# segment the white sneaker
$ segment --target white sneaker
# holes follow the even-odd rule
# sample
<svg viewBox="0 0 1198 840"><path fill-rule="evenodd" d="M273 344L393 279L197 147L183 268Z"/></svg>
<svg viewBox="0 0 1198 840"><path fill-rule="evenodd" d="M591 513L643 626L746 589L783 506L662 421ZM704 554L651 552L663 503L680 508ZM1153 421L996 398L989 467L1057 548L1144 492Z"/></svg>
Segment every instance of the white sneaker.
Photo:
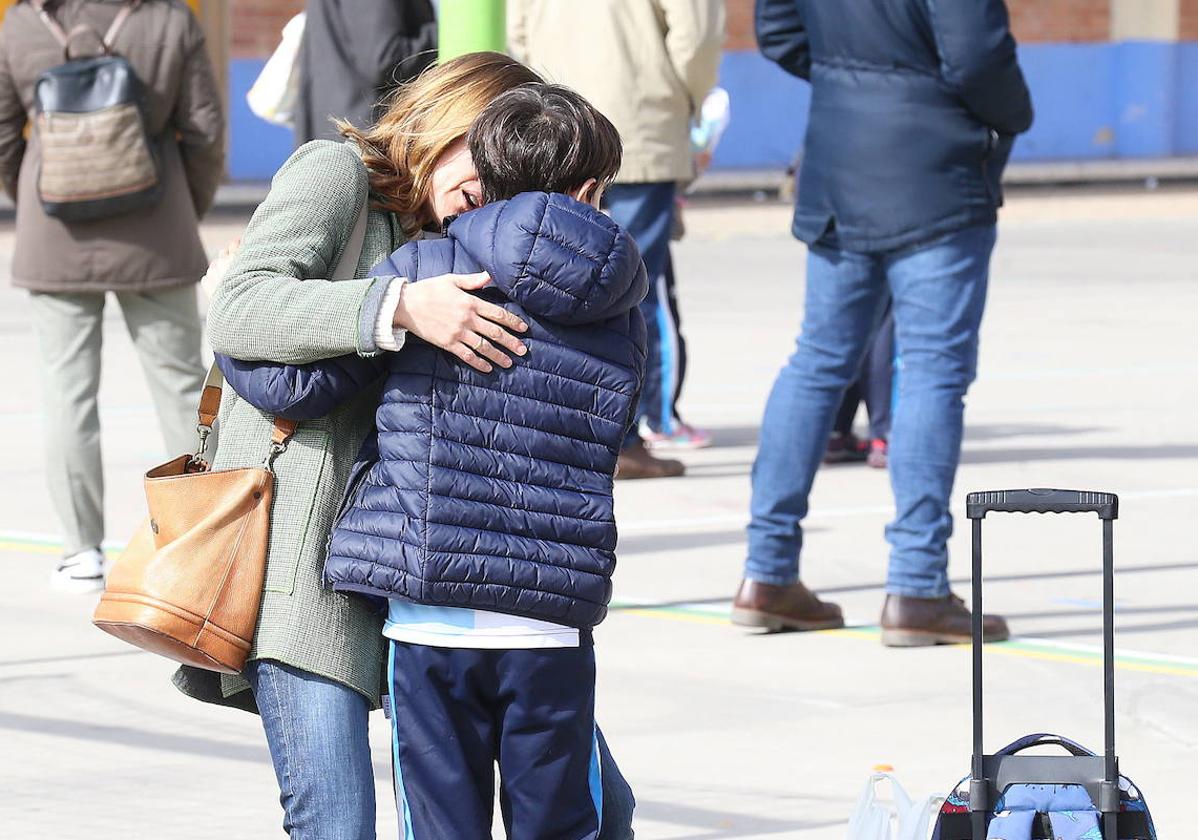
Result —
<svg viewBox="0 0 1198 840"><path fill-rule="evenodd" d="M99 549L87 549L62 560L52 574L51 583L52 587L57 590L81 593L100 591L104 588L104 556Z"/></svg>

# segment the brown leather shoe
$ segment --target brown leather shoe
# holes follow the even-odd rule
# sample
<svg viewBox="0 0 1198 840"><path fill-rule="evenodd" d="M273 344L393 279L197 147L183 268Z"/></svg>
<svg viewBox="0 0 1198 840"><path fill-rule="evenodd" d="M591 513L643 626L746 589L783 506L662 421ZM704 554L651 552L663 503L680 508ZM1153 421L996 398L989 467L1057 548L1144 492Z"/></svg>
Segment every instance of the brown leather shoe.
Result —
<svg viewBox="0 0 1198 840"><path fill-rule="evenodd" d="M793 630L806 631L841 628L845 625L841 609L838 605L822 601L801 582L785 585L773 585L744 579L733 603L730 620L736 625L765 628L770 631Z"/></svg>
<svg viewBox="0 0 1198 840"><path fill-rule="evenodd" d="M641 441L621 451L618 457L615 479L625 480L682 476L685 472L685 466L681 461L659 458L652 455Z"/></svg>
<svg viewBox="0 0 1198 840"><path fill-rule="evenodd" d="M881 617L881 640L883 645L893 647L913 647L943 644L970 643L972 638L972 615L962 599L950 593L943 598L923 598L890 594L886 596ZM985 642L1005 641L1010 635L1005 618L995 615L983 615L983 638Z"/></svg>

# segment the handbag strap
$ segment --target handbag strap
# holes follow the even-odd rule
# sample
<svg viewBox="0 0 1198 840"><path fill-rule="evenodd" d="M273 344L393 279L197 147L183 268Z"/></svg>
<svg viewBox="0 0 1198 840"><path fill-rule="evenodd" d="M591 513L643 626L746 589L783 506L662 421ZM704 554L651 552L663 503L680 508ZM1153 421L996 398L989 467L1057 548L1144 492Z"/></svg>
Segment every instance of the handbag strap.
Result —
<svg viewBox="0 0 1198 840"><path fill-rule="evenodd" d="M70 60L70 43L76 36L89 32L96 33L93 28L85 24L77 24L67 33L47 9L45 0L30 0L43 23L63 48L66 58ZM119 11L106 32L100 39L106 53L110 52L117 35L129 17L141 4L144 0L129 0Z"/></svg>
<svg viewBox="0 0 1198 840"><path fill-rule="evenodd" d="M199 447L195 457L199 461L207 450L207 441L219 413L224 381L224 376L215 362L208 371L201 393L198 411L197 431L199 435ZM276 416L273 420L271 448L264 465L269 469L275 457L282 453L293 436L298 425L296 421Z"/></svg>
<svg viewBox="0 0 1198 840"><path fill-rule="evenodd" d="M342 280L353 279L362 254L369 212L370 200L368 191L366 198L358 212L355 223L345 247L329 279L334 280Z"/></svg>

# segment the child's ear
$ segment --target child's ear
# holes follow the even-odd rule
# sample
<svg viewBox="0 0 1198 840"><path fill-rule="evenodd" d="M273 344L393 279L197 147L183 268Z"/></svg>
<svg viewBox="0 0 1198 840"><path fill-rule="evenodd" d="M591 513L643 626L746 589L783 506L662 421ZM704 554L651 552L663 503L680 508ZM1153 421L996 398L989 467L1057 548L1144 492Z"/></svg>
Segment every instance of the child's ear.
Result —
<svg viewBox="0 0 1198 840"><path fill-rule="evenodd" d="M590 178L574 193L572 197L581 202L590 204L598 210L602 196L603 190L596 178Z"/></svg>

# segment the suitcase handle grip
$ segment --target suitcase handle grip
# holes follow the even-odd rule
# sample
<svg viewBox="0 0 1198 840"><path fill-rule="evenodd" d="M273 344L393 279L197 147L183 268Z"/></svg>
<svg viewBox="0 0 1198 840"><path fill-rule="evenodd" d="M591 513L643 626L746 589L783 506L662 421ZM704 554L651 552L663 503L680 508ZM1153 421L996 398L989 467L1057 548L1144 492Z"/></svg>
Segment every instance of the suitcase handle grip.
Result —
<svg viewBox="0 0 1198 840"><path fill-rule="evenodd" d="M1118 496L1110 493L1057 489L1037 488L1028 489L975 492L968 494L966 503L967 517L974 520L984 519L988 512L1023 513L1095 513L1103 520L1118 519Z"/></svg>

